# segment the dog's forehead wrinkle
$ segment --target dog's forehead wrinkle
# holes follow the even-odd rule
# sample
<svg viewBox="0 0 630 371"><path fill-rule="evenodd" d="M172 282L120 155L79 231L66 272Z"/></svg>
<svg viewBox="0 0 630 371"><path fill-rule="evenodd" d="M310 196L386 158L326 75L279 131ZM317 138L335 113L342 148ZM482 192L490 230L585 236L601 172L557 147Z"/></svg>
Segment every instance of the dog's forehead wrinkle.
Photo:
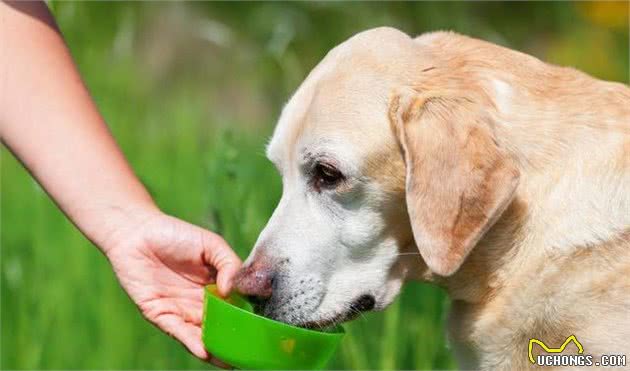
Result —
<svg viewBox="0 0 630 371"><path fill-rule="evenodd" d="M337 167L344 173L359 174L358 171L361 167L364 156L362 156L359 146L351 140L342 135L326 135L312 135L303 140L301 146L302 159L304 162L313 161L321 161L328 162ZM317 138L315 141L310 138Z"/></svg>
<svg viewBox="0 0 630 371"><path fill-rule="evenodd" d="M318 162L326 162L338 166L341 159L339 158L340 156L336 153L335 149L337 146L332 143L325 143L325 141L320 141L319 143L313 144L308 144L300 147L299 153L301 154L300 158L300 162L303 164Z"/></svg>

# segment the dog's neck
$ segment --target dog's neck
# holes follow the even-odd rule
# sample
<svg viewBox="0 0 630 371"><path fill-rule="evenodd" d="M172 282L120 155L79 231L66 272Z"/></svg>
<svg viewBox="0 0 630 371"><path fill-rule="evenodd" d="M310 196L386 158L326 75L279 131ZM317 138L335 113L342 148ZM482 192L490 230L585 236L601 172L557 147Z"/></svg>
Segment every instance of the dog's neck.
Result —
<svg viewBox="0 0 630 371"><path fill-rule="evenodd" d="M565 179L562 175L570 173L570 169L559 174L536 174L528 176L546 176L549 182L540 189L530 186L527 179L497 223L491 228L473 250L459 270L451 277L439 277L429 272L425 266L422 279L432 281L445 288L452 302L449 325L451 343L461 364L478 369L493 369L498 360L514 369L524 369L527 365L522 350L530 337L539 338L550 344L561 344L568 335L576 332L584 322L590 323L586 315L597 315L597 309L591 309L587 314L583 307L567 305L566 297L583 297L592 288L609 287L614 274L629 268L628 262L614 261L614 256L622 256L629 246L630 232L627 228L630 202L620 194L606 194L605 190L628 189L618 183L624 179L607 179L593 175L593 179ZM608 274L593 272L596 266L609 268ZM592 181L602 187L601 192L591 193ZM561 197L568 202L557 204L556 197ZM509 350L518 350L514 353L500 350L502 346ZM546 316L550 313L562 313L562 316ZM562 282L572 282L569 289ZM585 198L590 191L591 198Z"/></svg>
<svg viewBox="0 0 630 371"><path fill-rule="evenodd" d="M603 242L610 241L627 232L630 221L630 196L627 192L630 181L630 109L622 105L606 107L595 104L585 109L586 103L559 97L548 97L545 102L510 101L509 112L499 109L495 112L497 141L518 163L521 174L520 184L510 205L497 222L478 243L457 273L447 278L427 276L445 287L454 300L478 303L498 295L506 280L523 270L533 267L531 262L547 258L568 256L580 248L599 245ZM603 91L617 96L620 101L628 98L630 91L623 85L597 81ZM554 110L545 109L550 105L562 108ZM524 94L514 91L514 95L519 96Z"/></svg>
<svg viewBox="0 0 630 371"><path fill-rule="evenodd" d="M595 80L578 72L532 63L522 67L506 65L504 59L487 60L486 53L472 52L461 56L464 60L479 58L472 66L490 66L469 68L467 77L474 71L481 87L493 102L494 133L499 146L508 152L518 164L521 175L520 183L510 205L495 224L478 243L456 273L449 277L434 275L422 261L410 270L416 279L435 283L445 288L453 302L449 325L454 348L458 343L469 345L476 352L455 352L471 355L472 363L463 363L473 368L496 369L496 365L504 364L506 369L524 369L528 364L514 364L514 360L526 360L522 350L526 346L528 337L538 337L560 345L569 332L583 327L588 316L598 317L611 308L587 301L589 308L577 307L568 298L586 297L592 290L602 297L617 280L614 274L630 269L630 259L626 253L630 247L630 194L626 191L630 185L630 109L627 104L630 94L627 86ZM562 314L548 318L547 313ZM575 94L582 90L589 94ZM518 351L508 355L509 349ZM589 344L591 351L596 344Z"/></svg>
<svg viewBox="0 0 630 371"><path fill-rule="evenodd" d="M565 166L523 173L521 184L512 202L497 222L477 244L458 272L449 277L438 277L425 271L424 278L444 286L452 299L474 304L499 296L507 281L529 269L535 269L535 263L544 264L544 259L557 259L569 257L577 250L594 247L628 233L630 222L630 195L624 193L630 183L629 159L602 153L593 148L575 152L563 159ZM613 174L600 171L603 165L613 167ZM607 163L601 158L608 155Z"/></svg>
<svg viewBox="0 0 630 371"><path fill-rule="evenodd" d="M503 144L511 149L521 165L521 182L512 202L497 222L478 243L459 270L451 277L440 277L433 274L423 265L420 279L433 282L445 288L453 302L450 325L453 342L471 345L486 357L503 341L516 341L515 348L526 343L528 337L542 336L552 343L559 343L580 324L572 319L585 315L584 309L566 306L565 296L583 297L582 291L568 292L557 283L568 281L576 283L572 288L589 291L589 287L598 287L594 277L601 277L588 270L593 266L606 266L613 272L628 268L628 259L614 261L613 256L623 256L622 250L628 248L630 217L630 194L626 194L630 181L630 140L626 129L583 126L566 130L579 142L568 145L560 130L539 142L537 150L545 154L544 161L534 156L527 158L532 144L521 140ZM522 355L493 354L491 358L520 359ZM545 310L564 314L559 318L547 318ZM514 137L527 137L526 133L513 131L506 141ZM626 130L626 135L619 135L618 130ZM555 336L546 331L553 328ZM479 366L478 359L471 363Z"/></svg>
<svg viewBox="0 0 630 371"><path fill-rule="evenodd" d="M511 269L510 262L522 247L521 241L522 231L526 227L528 206L524 200L517 196L496 223L486 234L473 250L459 270L453 275L449 277L429 276L435 283L445 288L452 300L460 300L470 303L481 303L497 295L504 284L505 276Z"/></svg>

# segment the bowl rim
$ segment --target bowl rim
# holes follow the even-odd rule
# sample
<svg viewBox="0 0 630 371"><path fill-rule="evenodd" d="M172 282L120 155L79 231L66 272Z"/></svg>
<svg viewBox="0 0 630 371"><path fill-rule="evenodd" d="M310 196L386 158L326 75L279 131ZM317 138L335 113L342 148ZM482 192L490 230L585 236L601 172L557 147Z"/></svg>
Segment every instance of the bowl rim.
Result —
<svg viewBox="0 0 630 371"><path fill-rule="evenodd" d="M210 298L214 302L224 306L251 316L277 327L289 329L292 331L297 331L309 336L332 337L338 338L345 336L345 329L339 324L332 328L332 332L319 331L300 327L281 322L259 315L254 312L251 312L230 303L224 300L212 292L211 287L216 285L207 285L204 289L206 298ZM236 292L229 295L238 295ZM239 295L243 300L247 301L247 300Z"/></svg>

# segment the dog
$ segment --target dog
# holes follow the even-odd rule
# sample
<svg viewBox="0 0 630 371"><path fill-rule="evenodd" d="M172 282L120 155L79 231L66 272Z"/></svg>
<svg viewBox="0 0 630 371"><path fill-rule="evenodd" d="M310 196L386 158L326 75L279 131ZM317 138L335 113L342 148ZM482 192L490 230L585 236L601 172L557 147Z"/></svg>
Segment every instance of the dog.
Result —
<svg viewBox="0 0 630 371"><path fill-rule="evenodd" d="M394 300L406 280L432 282L445 288L452 302L448 328L449 342L462 369L518 370L536 367L527 357L528 339L536 338L552 348L574 334L589 355L630 353L630 150L630 89L624 84L598 80L574 69L550 65L526 54L451 32L433 32L413 38L393 28L378 28L359 33L330 51L307 77L284 108L266 151L269 159L274 163L283 179L283 196L234 283L239 291L256 298L261 313L271 318L304 327L322 327L351 319L363 311L383 309Z"/></svg>

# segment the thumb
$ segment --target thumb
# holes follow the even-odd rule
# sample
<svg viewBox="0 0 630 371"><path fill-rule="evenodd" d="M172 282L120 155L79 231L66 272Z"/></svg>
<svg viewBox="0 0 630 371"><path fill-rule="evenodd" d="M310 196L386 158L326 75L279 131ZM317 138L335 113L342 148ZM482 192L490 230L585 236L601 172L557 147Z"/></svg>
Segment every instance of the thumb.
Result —
<svg viewBox="0 0 630 371"><path fill-rule="evenodd" d="M217 272L216 284L220 295L227 296L232 289L234 277L240 268L242 263L240 259L230 247L223 238L213 233L204 230L204 231L203 258L205 263L215 268Z"/></svg>

